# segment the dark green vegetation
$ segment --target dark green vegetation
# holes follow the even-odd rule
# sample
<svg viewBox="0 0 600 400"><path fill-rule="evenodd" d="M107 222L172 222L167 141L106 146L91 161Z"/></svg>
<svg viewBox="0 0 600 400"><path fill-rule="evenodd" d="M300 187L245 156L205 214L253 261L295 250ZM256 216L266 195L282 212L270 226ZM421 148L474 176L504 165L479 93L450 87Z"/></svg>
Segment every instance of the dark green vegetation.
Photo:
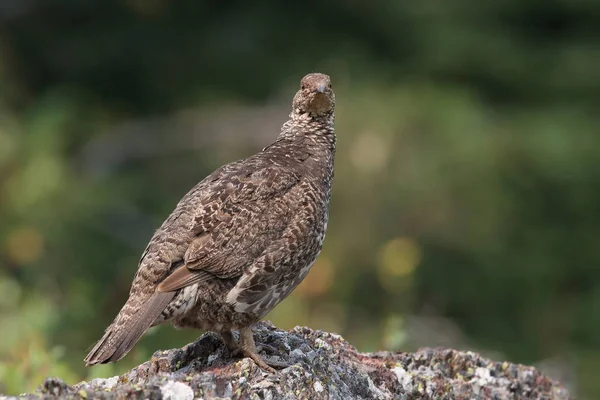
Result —
<svg viewBox="0 0 600 400"><path fill-rule="evenodd" d="M3 1L0 12L0 392L15 393L32 389L50 374L71 382L91 376L108 376L137 365L156 350L185 344L199 333L160 328L144 339L124 362L87 371L81 360L124 302L138 259L153 232L189 188L219 165L253 153L273 139L285 118L299 79L312 70L331 74L338 98L337 125L339 143L329 232L323 253L306 283L269 316L279 326L305 325L341 333L361 350L408 348L415 345L435 345L420 321L426 316L454 321L450 345L500 352L508 360L530 363L559 356L573 372L580 395L600 396L595 366L600 365L600 137L600 11L595 1L383 1L379 3L358 1L300 2L220 2L219 6L189 1Z"/></svg>

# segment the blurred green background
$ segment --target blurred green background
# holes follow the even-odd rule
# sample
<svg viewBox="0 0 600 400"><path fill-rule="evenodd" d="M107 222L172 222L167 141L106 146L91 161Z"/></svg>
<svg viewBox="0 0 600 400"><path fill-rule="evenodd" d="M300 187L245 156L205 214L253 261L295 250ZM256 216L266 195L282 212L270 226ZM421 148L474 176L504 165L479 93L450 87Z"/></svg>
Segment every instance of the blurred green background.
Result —
<svg viewBox="0 0 600 400"><path fill-rule="evenodd" d="M0 392L14 394L34 389L47 375L60 376L69 382L117 374L147 359L156 350L184 345L200 334L166 327L155 329L119 364L86 369L81 360L125 302L138 259L151 235L187 190L218 166L256 152L276 137L302 76L312 70L331 74L337 97L338 154L329 228L323 253L303 285L267 317L283 328L301 325L338 332L363 351L443 345L480 351L495 358L540 365L566 383L580 398L600 398L600 244L600 4L591 0L388 1L220 2L149 0L109 1L3 0L0 4Z"/></svg>

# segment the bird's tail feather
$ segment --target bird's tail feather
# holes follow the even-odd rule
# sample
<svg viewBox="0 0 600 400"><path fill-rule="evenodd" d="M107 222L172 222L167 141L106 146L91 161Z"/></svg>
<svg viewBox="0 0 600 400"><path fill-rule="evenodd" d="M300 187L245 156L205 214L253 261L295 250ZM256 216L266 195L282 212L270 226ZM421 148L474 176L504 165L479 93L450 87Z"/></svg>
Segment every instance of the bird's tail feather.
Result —
<svg viewBox="0 0 600 400"><path fill-rule="evenodd" d="M106 330L104 335L94 346L84 360L87 366L103 363L108 363L117 361L125 356L133 347L146 331L154 322L175 296L176 292L167 292L165 293L156 293L146 302L142 303L142 305L131 318L123 318L123 309L112 323Z"/></svg>

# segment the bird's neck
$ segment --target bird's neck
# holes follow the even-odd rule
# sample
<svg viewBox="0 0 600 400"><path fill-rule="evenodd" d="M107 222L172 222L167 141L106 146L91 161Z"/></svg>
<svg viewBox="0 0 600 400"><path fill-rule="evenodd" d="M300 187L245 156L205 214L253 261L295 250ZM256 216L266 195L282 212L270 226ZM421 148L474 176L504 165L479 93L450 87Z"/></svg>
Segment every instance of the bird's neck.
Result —
<svg viewBox="0 0 600 400"><path fill-rule="evenodd" d="M334 121L335 117L333 113L328 114L324 116L313 116L306 113L298 113L294 111L290 114L290 119L283 124L278 140L296 142L301 141L304 147L311 150L335 153L336 142L336 138L334 130Z"/></svg>
<svg viewBox="0 0 600 400"><path fill-rule="evenodd" d="M327 116L320 118L303 114L299 115L292 112L288 121L283 124L281 132L275 142L262 151L271 154L273 160L277 163L297 165L299 163L305 167L308 174L321 181L327 187L331 187L336 144L336 139L334 131L334 117L333 113Z"/></svg>

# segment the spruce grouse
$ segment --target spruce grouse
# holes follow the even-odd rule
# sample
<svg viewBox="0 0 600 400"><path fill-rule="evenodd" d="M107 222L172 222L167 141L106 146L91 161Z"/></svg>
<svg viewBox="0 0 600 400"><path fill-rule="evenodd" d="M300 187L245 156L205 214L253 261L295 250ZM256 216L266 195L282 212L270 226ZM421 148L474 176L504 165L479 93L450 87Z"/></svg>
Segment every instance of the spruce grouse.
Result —
<svg viewBox="0 0 600 400"><path fill-rule="evenodd" d="M334 130L334 114L335 98L328 75L313 73L304 77L294 99L290 117L273 143L251 157L225 165L208 176L183 197L172 213L154 234L142 256L126 303L85 359L87 365L113 362L123 358L150 327L169 321L176 327L189 327L218 332L230 350L251 358L263 369L274 371L257 353L251 327L291 293L306 276L321 250L327 226L336 141ZM239 345L231 330L239 330Z"/></svg>

